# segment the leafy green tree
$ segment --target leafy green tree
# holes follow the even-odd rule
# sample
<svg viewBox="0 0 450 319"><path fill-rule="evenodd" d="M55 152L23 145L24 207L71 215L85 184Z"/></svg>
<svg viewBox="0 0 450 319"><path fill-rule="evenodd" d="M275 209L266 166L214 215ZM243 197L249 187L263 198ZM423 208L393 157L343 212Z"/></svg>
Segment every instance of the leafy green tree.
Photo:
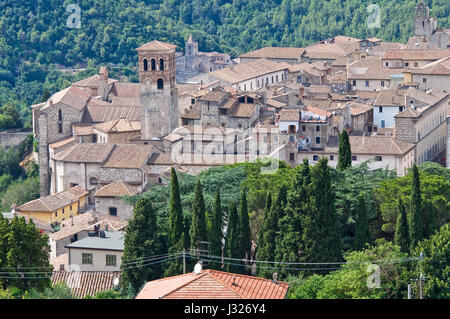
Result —
<svg viewBox="0 0 450 319"><path fill-rule="evenodd" d="M215 193L214 212L211 230L210 239L210 252L212 256L222 256L222 242L223 234L222 230L223 226L223 211L221 203L220 192L219 188L217 188ZM216 263L211 266L215 269L219 269L219 265L220 264Z"/></svg>
<svg viewBox="0 0 450 319"><path fill-rule="evenodd" d="M333 271L324 276L315 275L307 277L300 286L296 290L291 292L291 298L343 299L392 299L405 298L407 291L407 285L410 281L410 274L407 268L407 263L384 263L380 265L380 288L369 287L368 282L369 276L375 274L377 268L369 268L373 260L404 260L409 256L405 253L401 252L399 247L383 239L379 239L375 245L361 251L353 251L345 255L346 264L344 264L340 270Z"/></svg>
<svg viewBox="0 0 450 319"><path fill-rule="evenodd" d="M410 210L411 212L410 217L410 221L409 225L410 227L411 249L412 250L416 247L418 243L423 237L422 226L423 228L422 207L422 202L420 186L420 181L418 169L414 163L412 171L413 174L412 179L412 184L411 197Z"/></svg>
<svg viewBox="0 0 450 319"><path fill-rule="evenodd" d="M340 171L344 170L351 166L351 148L350 144L349 137L347 130L344 128L340 134L339 137L339 141L338 160L337 169Z"/></svg>
<svg viewBox="0 0 450 319"><path fill-rule="evenodd" d="M184 228L182 207L177 175L173 167L171 169L171 191L169 205L170 212L169 217L169 234L168 232L169 253L178 253L187 247L183 247L184 235ZM166 276L169 276L181 274L183 270L183 260L177 258L168 262L165 272Z"/></svg>
<svg viewBox="0 0 450 319"><path fill-rule="evenodd" d="M51 273L52 267L49 263L49 255L50 249L47 235L41 233L35 226L31 218L27 223L24 217L15 217L9 221L4 218L0 215L0 268L5 270L0 280L0 286L4 289L14 287L22 294L27 290L34 289L40 291L50 286L50 280L46 277ZM34 278L39 276L39 280Z"/></svg>
<svg viewBox="0 0 450 319"><path fill-rule="evenodd" d="M199 249L199 242L208 240L207 230L206 215L206 210L202 190L202 185L199 179L196 185L194 196L194 200L192 208L192 220L190 228L190 232L191 248Z"/></svg>
<svg viewBox="0 0 450 319"><path fill-rule="evenodd" d="M414 251L414 256L419 256L422 251L424 256L423 261L416 264L417 269L416 269L415 273L422 271L426 279L424 282L424 298L441 299L446 299L450 298L450 268L449 264L450 256L450 224L445 224L433 235L431 237L420 242Z"/></svg>
<svg viewBox="0 0 450 319"><path fill-rule="evenodd" d="M158 230L155 212L149 200L144 198L140 198L135 205L133 217L129 222L125 236L124 243L124 250L121 267L122 273L122 286L126 287L130 284L135 292L139 291L141 287L145 282L159 278L161 274L161 268L160 263L154 263L155 260L151 258L160 255L164 248Z"/></svg>
<svg viewBox="0 0 450 319"><path fill-rule="evenodd" d="M330 168L328 167L326 158L321 158L317 164L311 170L311 181L309 191L309 197L308 208L304 214L302 229L303 249L302 260L306 262L342 261L340 232L335 205L335 194L331 184Z"/></svg>
<svg viewBox="0 0 450 319"><path fill-rule="evenodd" d="M433 204L430 200L426 200L424 206L424 225L423 232L424 238L427 238L434 234L437 229L438 231L438 223L435 209Z"/></svg>
<svg viewBox="0 0 450 319"><path fill-rule="evenodd" d="M65 282L61 282L56 284L51 287L47 287L41 292L34 289L25 292L23 299L77 299L73 294L71 288L69 288Z"/></svg>
<svg viewBox="0 0 450 319"><path fill-rule="evenodd" d="M397 219L395 236L394 240L395 244L399 246L402 252L409 253L410 245L410 238L406 212L404 205L400 196L398 199L398 215Z"/></svg>
<svg viewBox="0 0 450 319"><path fill-rule="evenodd" d="M366 243L369 243L370 239L368 220L367 207L364 193L360 192L358 199L358 208L356 221L355 238L355 250L360 250L365 247Z"/></svg>

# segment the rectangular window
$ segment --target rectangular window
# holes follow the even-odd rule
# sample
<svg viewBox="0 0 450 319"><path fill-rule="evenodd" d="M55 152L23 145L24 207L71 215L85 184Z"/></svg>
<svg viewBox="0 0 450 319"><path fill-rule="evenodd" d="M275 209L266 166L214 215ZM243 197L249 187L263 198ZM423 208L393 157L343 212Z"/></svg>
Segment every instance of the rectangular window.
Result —
<svg viewBox="0 0 450 319"><path fill-rule="evenodd" d="M375 156L375 161L382 161L382 156Z"/></svg>
<svg viewBox="0 0 450 319"><path fill-rule="evenodd" d="M409 63L407 61L405 64L405 67L408 67L409 65Z"/></svg>
<svg viewBox="0 0 450 319"><path fill-rule="evenodd" d="M290 153L289 156L290 161L294 161L295 159L295 154L294 153Z"/></svg>
<svg viewBox="0 0 450 319"><path fill-rule="evenodd" d="M116 266L117 264L116 259L116 255L106 255L106 266Z"/></svg>
<svg viewBox="0 0 450 319"><path fill-rule="evenodd" d="M381 127L384 128L385 128L385 120L381 120Z"/></svg>
<svg viewBox="0 0 450 319"><path fill-rule="evenodd" d="M320 126L317 125L316 128L316 132L320 132Z"/></svg>
<svg viewBox="0 0 450 319"><path fill-rule="evenodd" d="M357 156L352 155L351 159L352 161L356 161L357 160Z"/></svg>
<svg viewBox="0 0 450 319"><path fill-rule="evenodd" d="M399 112L403 112L404 107L402 106L399 107Z"/></svg>
<svg viewBox="0 0 450 319"><path fill-rule="evenodd" d="M426 83L427 79L425 78L423 78L423 83Z"/></svg>
<svg viewBox="0 0 450 319"><path fill-rule="evenodd" d="M304 124L302 127L302 131L305 132L306 131L306 127Z"/></svg>
<svg viewBox="0 0 450 319"><path fill-rule="evenodd" d="M117 216L117 208L115 207L109 207L109 214L112 216Z"/></svg>
<svg viewBox="0 0 450 319"><path fill-rule="evenodd" d="M381 81L381 86L384 87L385 86L385 82L383 81Z"/></svg>
<svg viewBox="0 0 450 319"><path fill-rule="evenodd" d="M320 137L316 137L316 144L320 144Z"/></svg>
<svg viewBox="0 0 450 319"><path fill-rule="evenodd" d="M365 84L366 87L369 87L369 81L366 81Z"/></svg>
<svg viewBox="0 0 450 319"><path fill-rule="evenodd" d="M330 155L330 161L333 161L334 159L334 155Z"/></svg>
<svg viewBox="0 0 450 319"><path fill-rule="evenodd" d="M352 85L355 86L356 86L356 80L353 80Z"/></svg>
<svg viewBox="0 0 450 319"><path fill-rule="evenodd" d="M383 107L381 106L379 106L379 113L382 113L383 111Z"/></svg>
<svg viewBox="0 0 450 319"><path fill-rule="evenodd" d="M91 253L82 253L82 264L93 264L93 254Z"/></svg>
<svg viewBox="0 0 450 319"><path fill-rule="evenodd" d="M313 161L318 161L318 155L313 155Z"/></svg>
<svg viewBox="0 0 450 319"><path fill-rule="evenodd" d="M294 137L295 136L291 135L289 137L290 142L294 142Z"/></svg>

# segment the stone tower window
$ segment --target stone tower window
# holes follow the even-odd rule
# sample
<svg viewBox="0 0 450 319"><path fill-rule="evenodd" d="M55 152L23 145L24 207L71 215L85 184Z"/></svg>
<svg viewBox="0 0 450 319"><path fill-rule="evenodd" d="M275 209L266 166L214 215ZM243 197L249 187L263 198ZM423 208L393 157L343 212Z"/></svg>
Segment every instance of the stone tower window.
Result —
<svg viewBox="0 0 450 319"><path fill-rule="evenodd" d="M157 81L157 89L164 89L164 83L163 79L159 78Z"/></svg>
<svg viewBox="0 0 450 319"><path fill-rule="evenodd" d="M151 69L152 71L156 70L156 63L155 59L151 59Z"/></svg>
<svg viewBox="0 0 450 319"><path fill-rule="evenodd" d="M159 61L160 65L160 70L164 70L164 59L161 58Z"/></svg>
<svg viewBox="0 0 450 319"><path fill-rule="evenodd" d="M144 59L143 61L143 65L144 71L147 71L148 69L148 63L147 59Z"/></svg>
<svg viewBox="0 0 450 319"><path fill-rule="evenodd" d="M62 114L62 112L60 108L58 111L58 132L61 133L63 132L62 123L63 119Z"/></svg>

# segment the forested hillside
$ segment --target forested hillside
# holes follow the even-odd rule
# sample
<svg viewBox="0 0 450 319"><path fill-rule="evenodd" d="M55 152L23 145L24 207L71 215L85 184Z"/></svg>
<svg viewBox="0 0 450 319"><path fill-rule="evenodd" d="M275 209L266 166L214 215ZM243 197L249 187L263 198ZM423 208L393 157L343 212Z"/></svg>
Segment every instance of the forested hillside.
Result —
<svg viewBox="0 0 450 319"><path fill-rule="evenodd" d="M227 52L234 57L244 52L264 46L303 46L325 38L340 34L357 37L376 36L384 40L405 42L412 33L412 22L416 0L397 1L393 0L250 0L147 0L143 1L131 0L2 0L0 4L0 106L10 101L20 110L24 125L30 125L28 105L41 101L44 89L51 93L66 86L73 78L52 72L54 63L72 67L90 62L89 66L96 66L100 63L123 64L133 67L137 58L135 48L148 41L158 39L175 43L183 50L185 41L191 32L199 42L199 50ZM431 7L431 14L438 17L440 27L449 27L450 6L447 0L428 0L427 4ZM375 12L367 12L367 5L377 3L381 10L381 29L367 29L367 18ZM66 23L74 12L66 9L72 3L80 6L80 28L69 28Z"/></svg>

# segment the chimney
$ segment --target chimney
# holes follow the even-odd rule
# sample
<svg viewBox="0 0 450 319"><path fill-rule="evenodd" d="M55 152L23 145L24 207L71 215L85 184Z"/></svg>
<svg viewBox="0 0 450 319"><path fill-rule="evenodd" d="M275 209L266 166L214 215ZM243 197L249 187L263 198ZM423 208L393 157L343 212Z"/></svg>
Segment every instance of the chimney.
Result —
<svg viewBox="0 0 450 319"><path fill-rule="evenodd" d="M65 265L64 264L60 264L59 269L60 271L64 271L65 269Z"/></svg>
<svg viewBox="0 0 450 319"><path fill-rule="evenodd" d="M277 273L273 273L273 278L272 282L277 283Z"/></svg>
<svg viewBox="0 0 450 319"><path fill-rule="evenodd" d="M71 218L71 226L74 226L73 217L72 215Z"/></svg>
<svg viewBox="0 0 450 319"><path fill-rule="evenodd" d="M103 65L100 69L99 74L100 83L99 88L99 95L100 95L102 100L105 101L107 100L108 92L109 94L108 83L108 71L106 67L104 66Z"/></svg>
<svg viewBox="0 0 450 319"><path fill-rule="evenodd" d="M232 284L233 286L237 286L236 281L236 275L233 275L232 278Z"/></svg>

